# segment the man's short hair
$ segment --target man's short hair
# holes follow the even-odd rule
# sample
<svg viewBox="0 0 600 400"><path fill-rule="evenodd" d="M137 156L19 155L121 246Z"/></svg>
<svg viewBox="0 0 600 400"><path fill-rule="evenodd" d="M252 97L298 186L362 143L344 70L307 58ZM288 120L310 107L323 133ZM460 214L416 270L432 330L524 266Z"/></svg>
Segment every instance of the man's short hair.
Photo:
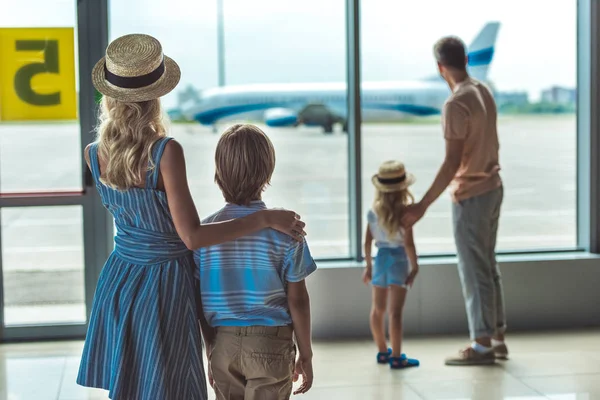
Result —
<svg viewBox="0 0 600 400"><path fill-rule="evenodd" d="M437 61L443 66L459 70L466 70L466 48L462 40L454 36L449 36L438 40L434 47L434 54Z"/></svg>
<svg viewBox="0 0 600 400"><path fill-rule="evenodd" d="M217 145L215 157L216 168L215 181L221 190L226 202L239 205L248 205L251 201L261 199L261 194L270 182L275 166L275 152L272 143L263 131L254 125L246 124L236 124L227 129L221 137Z"/></svg>

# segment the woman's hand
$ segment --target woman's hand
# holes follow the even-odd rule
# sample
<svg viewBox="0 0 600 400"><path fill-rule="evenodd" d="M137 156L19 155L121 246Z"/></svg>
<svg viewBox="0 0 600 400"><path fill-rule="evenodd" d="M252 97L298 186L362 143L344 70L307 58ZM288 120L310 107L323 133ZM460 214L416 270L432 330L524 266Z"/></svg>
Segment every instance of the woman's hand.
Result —
<svg viewBox="0 0 600 400"><path fill-rule="evenodd" d="M267 226L292 237L299 242L303 241L306 234L304 230L305 224L295 212L283 209L270 209L264 211L265 218Z"/></svg>

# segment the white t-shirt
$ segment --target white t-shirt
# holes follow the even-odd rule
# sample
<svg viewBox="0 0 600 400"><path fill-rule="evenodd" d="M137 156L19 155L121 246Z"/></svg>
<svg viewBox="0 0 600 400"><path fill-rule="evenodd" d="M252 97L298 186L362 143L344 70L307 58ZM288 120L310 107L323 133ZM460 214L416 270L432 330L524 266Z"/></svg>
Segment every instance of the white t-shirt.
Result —
<svg viewBox="0 0 600 400"><path fill-rule="evenodd" d="M368 223L370 231L373 237L377 248L397 248L404 247L404 234L400 231L391 237L389 236L387 232L379 222L377 215L372 209L368 211L367 218Z"/></svg>

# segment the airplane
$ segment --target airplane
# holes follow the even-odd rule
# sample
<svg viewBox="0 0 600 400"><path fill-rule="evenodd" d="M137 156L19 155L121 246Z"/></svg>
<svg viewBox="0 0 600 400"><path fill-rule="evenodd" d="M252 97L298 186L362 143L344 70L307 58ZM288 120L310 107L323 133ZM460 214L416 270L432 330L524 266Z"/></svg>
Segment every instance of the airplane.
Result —
<svg viewBox="0 0 600 400"><path fill-rule="evenodd" d="M186 119L215 127L216 122L233 119L262 120L268 127L296 127L300 125L322 127L325 133L332 133L335 124L340 124L346 133L347 100L346 83L332 83L253 84L213 88L194 93L192 88L180 96L179 112ZM439 114L444 103L450 93L448 86L438 74L421 80L411 81L363 82L361 86L361 100L362 118L364 122L397 120L411 116L429 116ZM500 25L500 22L488 22L468 48L468 70L471 76L482 81L487 81L488 71L493 58L495 44ZM181 104L186 102L192 105L186 107Z"/></svg>

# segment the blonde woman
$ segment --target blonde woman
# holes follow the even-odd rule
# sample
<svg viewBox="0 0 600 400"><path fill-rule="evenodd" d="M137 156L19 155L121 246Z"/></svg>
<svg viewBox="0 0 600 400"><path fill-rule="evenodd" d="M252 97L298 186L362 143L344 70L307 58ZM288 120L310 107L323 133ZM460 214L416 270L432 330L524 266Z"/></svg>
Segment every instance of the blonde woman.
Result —
<svg viewBox="0 0 600 400"><path fill-rule="evenodd" d="M377 191L373 207L368 213L368 222L364 247L366 266L363 276L363 282L372 284L372 306L370 318L370 325L373 338L378 348L377 362L381 364L389 364L391 369L400 369L419 366L418 360L408 358L401 352L402 340L402 313L408 288L412 286L419 269L412 229L401 228L401 221L405 208L414 201L409 189L415 180L413 174L407 174L402 163L395 161L387 161L381 165L377 174L373 176L372 181ZM392 347L388 348L386 342L384 322L387 307L389 318L389 334ZM374 264L372 260L372 246L374 240L378 251Z"/></svg>
<svg viewBox="0 0 600 400"><path fill-rule="evenodd" d="M269 227L303 240L304 225L292 211L265 210L239 219L211 224L201 224L188 187L182 146L167 137L159 98L173 90L179 81L180 71L175 61L163 55L162 48L158 40L146 35L128 35L117 39L108 46L105 57L94 68L92 78L94 85L103 96L97 141L86 148L85 157L104 205L114 215L116 227L115 248L103 268L95 294L77 382L85 386L107 389L111 399L162 400L207 399L207 391L202 358L202 345L198 319L202 317L197 306L200 294L194 283L194 260L191 250L232 240Z"/></svg>

